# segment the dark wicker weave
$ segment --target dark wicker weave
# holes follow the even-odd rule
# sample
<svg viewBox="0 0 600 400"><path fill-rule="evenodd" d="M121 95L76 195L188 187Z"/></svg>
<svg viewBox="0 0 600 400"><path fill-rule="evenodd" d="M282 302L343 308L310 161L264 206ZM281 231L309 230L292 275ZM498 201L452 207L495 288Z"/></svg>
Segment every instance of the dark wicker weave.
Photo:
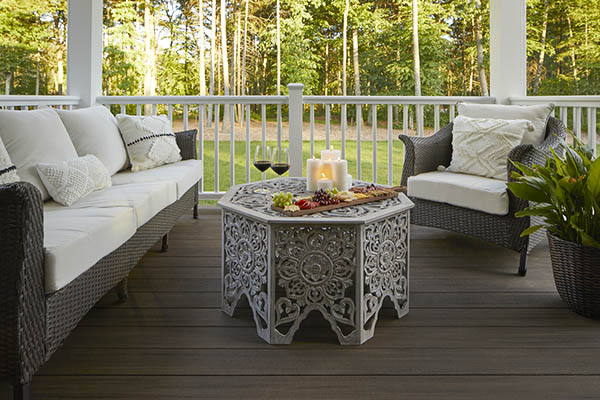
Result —
<svg viewBox="0 0 600 400"><path fill-rule="evenodd" d="M548 232L548 238L554 278L558 293L571 309L577 313L587 317L600 319L600 249L568 242L553 235Z"/></svg>
<svg viewBox="0 0 600 400"><path fill-rule="evenodd" d="M121 282L125 282L130 271L144 254L162 237L170 231L180 216L193 209L196 216L198 200L198 188L196 184L177 201L160 212L148 222L139 228L132 238L62 289L45 295L44 284L43 228L43 205L39 191L28 182L0 185L0 251L2 255L0 262L0 377L12 381L14 389L14 397L20 399L28 397L28 384L37 370L58 348L83 317L101 297ZM183 159L196 158L196 129L175 134ZM121 286L121 294L126 293L126 288Z"/></svg>
<svg viewBox="0 0 600 400"><path fill-rule="evenodd" d="M544 238L544 231L540 230L534 234L521 239L520 233L532 224L531 218L515 218L514 213L527 207L527 202L516 198L509 190L509 213L504 217L466 208L410 197L416 205L411 212L411 224L434 227L474 236L521 253L518 273L523 276L526 274L526 266L527 254ZM449 166L452 153L452 122L430 137L412 137L400 135L405 147L405 155L402 185L406 186L409 176L436 170L439 165ZM551 117L548 122L544 142L537 146L526 144L515 147L508 155L508 180L514 180L509 176L515 169L510 160L517 161L530 166L534 163L543 165L552 148L559 152L560 141L566 137L566 129L560 120Z"/></svg>

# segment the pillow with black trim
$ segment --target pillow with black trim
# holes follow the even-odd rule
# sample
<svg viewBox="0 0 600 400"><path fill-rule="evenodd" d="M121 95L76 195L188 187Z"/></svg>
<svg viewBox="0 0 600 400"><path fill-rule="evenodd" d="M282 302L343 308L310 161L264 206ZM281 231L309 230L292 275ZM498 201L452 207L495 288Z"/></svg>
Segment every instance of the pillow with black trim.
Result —
<svg viewBox="0 0 600 400"><path fill-rule="evenodd" d="M156 116L130 116L121 114L116 117L129 157L133 172L150 169L162 165L177 162L182 159L171 124L168 118L164 115Z"/></svg>
<svg viewBox="0 0 600 400"><path fill-rule="evenodd" d="M0 140L0 184L4 184L17 182L21 181L17 173L17 169L10 159L9 155L1 139Z"/></svg>

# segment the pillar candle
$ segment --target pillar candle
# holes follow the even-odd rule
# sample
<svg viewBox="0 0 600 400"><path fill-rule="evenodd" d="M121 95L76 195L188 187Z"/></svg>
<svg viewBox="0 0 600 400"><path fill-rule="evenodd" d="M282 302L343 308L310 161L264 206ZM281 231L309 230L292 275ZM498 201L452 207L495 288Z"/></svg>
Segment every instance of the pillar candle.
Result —
<svg viewBox="0 0 600 400"><path fill-rule="evenodd" d="M321 157L322 161L330 161L339 160L341 155L340 151L338 150L333 150L333 146L331 146L329 150L322 150L321 153Z"/></svg>
<svg viewBox="0 0 600 400"><path fill-rule="evenodd" d="M322 189L326 190L329 189L329 190L333 188L332 180L325 177L322 177L322 178L318 180L317 185L319 190Z"/></svg>
<svg viewBox="0 0 600 400"><path fill-rule="evenodd" d="M347 160L337 160L332 162L332 173L331 177L333 182L334 187L338 188L339 190L343 191L346 183L346 176L348 175Z"/></svg>
<svg viewBox="0 0 600 400"><path fill-rule="evenodd" d="M323 161L325 160L321 161L321 172L325 177L333 180L333 165L334 161Z"/></svg>
<svg viewBox="0 0 600 400"><path fill-rule="evenodd" d="M307 160L307 190L314 193L318 188L317 183L321 176L321 160L313 158Z"/></svg>
<svg viewBox="0 0 600 400"><path fill-rule="evenodd" d="M348 174L346 176L345 187L344 191L345 191L349 190L352 186L352 175Z"/></svg>

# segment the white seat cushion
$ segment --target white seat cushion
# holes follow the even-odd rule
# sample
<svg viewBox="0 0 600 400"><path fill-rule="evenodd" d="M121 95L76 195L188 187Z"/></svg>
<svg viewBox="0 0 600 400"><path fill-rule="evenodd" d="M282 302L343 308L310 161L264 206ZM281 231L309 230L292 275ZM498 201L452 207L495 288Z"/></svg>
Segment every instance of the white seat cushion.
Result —
<svg viewBox="0 0 600 400"><path fill-rule="evenodd" d="M61 119L79 155L84 156L90 154L95 155L99 160L103 162L111 176L128 166L129 162L125 146L122 139L115 117L103 105L75 110L56 110Z"/></svg>
<svg viewBox="0 0 600 400"><path fill-rule="evenodd" d="M97 208L101 208L126 207L133 208L136 222L136 227L140 227L165 208L173 203L177 200L175 182L165 182L135 183L124 185L114 186L100 191L94 192L69 207L72 209L83 209L88 207ZM53 207L62 207L55 203Z"/></svg>
<svg viewBox="0 0 600 400"><path fill-rule="evenodd" d="M505 181L478 176L457 173L436 171L419 174L408 178L408 195L414 197L432 201L440 202L497 215L507 215L509 211L509 199Z"/></svg>
<svg viewBox="0 0 600 400"><path fill-rule="evenodd" d="M45 203L44 213L45 293L49 293L61 289L90 268L111 252L115 250L133 236L136 230L134 210L130 207L102 208L88 208L80 209L60 206L55 203Z"/></svg>
<svg viewBox="0 0 600 400"><path fill-rule="evenodd" d="M151 182L164 181L172 181L176 183L177 187L177 199L181 198L192 186L202 178L202 162L199 160L185 160L172 164L168 164L151 169L137 172L127 171L120 172L112 177L112 183L116 186L125 184Z"/></svg>

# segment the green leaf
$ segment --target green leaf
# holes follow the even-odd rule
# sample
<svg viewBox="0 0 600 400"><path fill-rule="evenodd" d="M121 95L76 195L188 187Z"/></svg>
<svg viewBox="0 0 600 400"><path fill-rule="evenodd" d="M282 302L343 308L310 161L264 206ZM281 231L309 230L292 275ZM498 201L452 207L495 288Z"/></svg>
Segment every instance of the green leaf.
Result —
<svg viewBox="0 0 600 400"><path fill-rule="evenodd" d="M520 237L524 237L528 235L530 235L534 233L545 226L541 225L534 225L536 226L531 226L523 231L520 235Z"/></svg>
<svg viewBox="0 0 600 400"><path fill-rule="evenodd" d="M543 190L528 183L524 182L510 182L506 184L510 190L518 197L524 200L530 201L538 203L543 203L548 201L548 197L546 195Z"/></svg>
<svg viewBox="0 0 600 400"><path fill-rule="evenodd" d="M600 199L600 158L597 158L591 165L589 171L587 181L587 186L593 198Z"/></svg>
<svg viewBox="0 0 600 400"><path fill-rule="evenodd" d="M586 246L595 247L600 248L600 242L595 239L590 235L584 231L580 231L581 236L582 240L582 244Z"/></svg>

